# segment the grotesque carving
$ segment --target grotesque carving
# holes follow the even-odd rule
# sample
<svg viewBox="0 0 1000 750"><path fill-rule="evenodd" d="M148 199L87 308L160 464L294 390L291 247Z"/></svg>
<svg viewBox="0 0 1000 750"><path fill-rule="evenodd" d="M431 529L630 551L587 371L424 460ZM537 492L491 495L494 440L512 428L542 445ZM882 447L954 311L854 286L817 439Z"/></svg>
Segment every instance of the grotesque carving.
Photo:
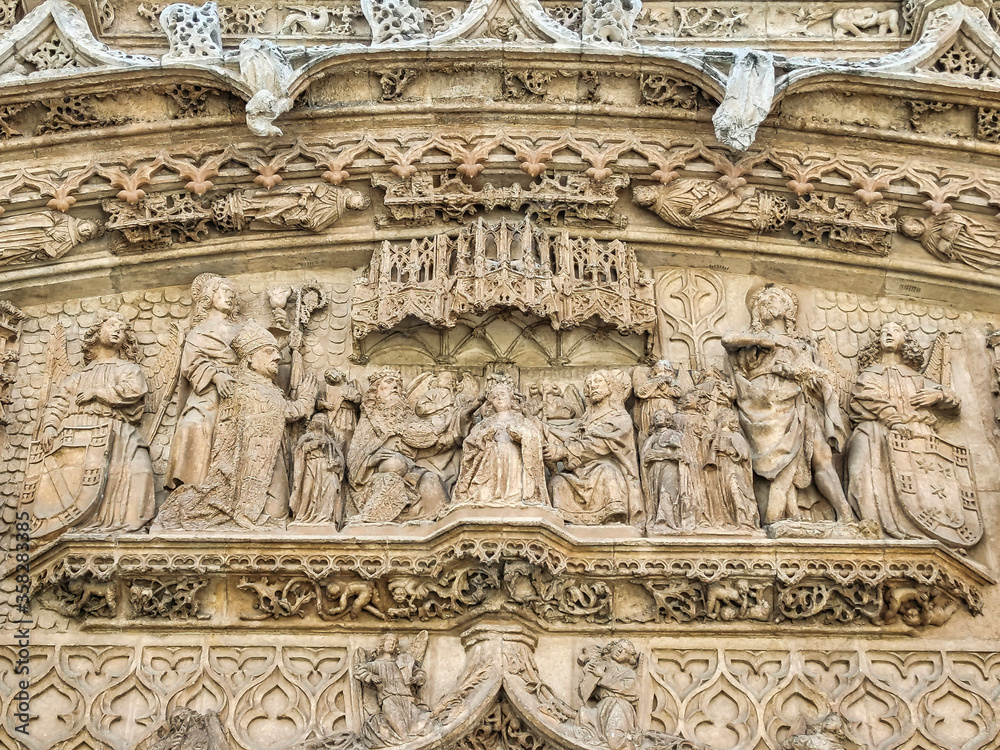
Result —
<svg viewBox="0 0 1000 750"><path fill-rule="evenodd" d="M623 405L631 389L631 382L626 373L619 371L598 371L588 376L585 386L586 409L582 417L565 427L552 424L546 425L546 444L543 454L552 472L549 487L554 504L571 523L594 524L614 522L640 525L644 523L643 501L639 485L635 439L632 421Z"/></svg>
<svg viewBox="0 0 1000 750"><path fill-rule="evenodd" d="M585 42L607 43L625 46L636 46L633 28L637 17L641 9L641 2L637 0L584 0L582 7L582 36Z"/></svg>
<svg viewBox="0 0 1000 750"><path fill-rule="evenodd" d="M389 44L403 42L423 36L423 14L412 0L363 0L361 6L365 16L372 30L372 44Z"/></svg>
<svg viewBox="0 0 1000 750"><path fill-rule="evenodd" d="M167 720L158 727L136 747L136 750L233 750L228 739L219 716L214 710L202 714L185 707L174 708Z"/></svg>
<svg viewBox="0 0 1000 750"><path fill-rule="evenodd" d="M171 620L207 619L208 615L201 612L198 595L209 583L206 578L163 581L152 579L134 580L129 587L129 597L131 608L131 618L167 618Z"/></svg>
<svg viewBox="0 0 1000 750"><path fill-rule="evenodd" d="M957 261L980 270L992 269L1000 266L1000 221L990 217L974 218L950 211L924 219L910 216L903 217L899 223L900 231L907 236L918 240L924 249L938 259L947 262Z"/></svg>
<svg viewBox="0 0 1000 750"><path fill-rule="evenodd" d="M54 389L42 411L38 425L38 438L31 445L21 504L34 515L35 536L40 537L60 531L69 526L98 529L132 531L143 527L154 514L153 471L146 440L138 429L149 390L145 374L137 361L138 345L130 323L119 313L101 310L96 321L83 335L83 369L74 373L66 355L64 331L58 326L50 338L49 377Z"/></svg>
<svg viewBox="0 0 1000 750"><path fill-rule="evenodd" d="M382 747L402 743L424 734L433 728L430 709L419 700L420 689L426 681L426 673L421 669L428 641L427 631L421 631L411 642L406 652L401 650L398 637L390 632L380 637L376 650L370 653L359 648L355 656L354 678L362 685L363 702L368 716L362 728L362 735L371 747Z"/></svg>
<svg viewBox="0 0 1000 750"><path fill-rule="evenodd" d="M650 280L640 271L634 253L621 242L601 243L593 239L571 237L567 232L552 233L535 227L529 222L513 224L503 221L490 225L480 221L449 234L401 245L386 242L373 255L367 276L359 281L351 310L355 339L361 339L374 330L386 330L410 315L436 326L453 328L463 313L480 314L492 308L513 308L550 319L554 328L573 327L595 316L617 327L620 332L648 332L655 322Z"/></svg>
<svg viewBox="0 0 1000 750"><path fill-rule="evenodd" d="M11 264L53 260L61 257L78 245L100 236L103 231L101 224L95 221L77 218L54 211L43 211L0 218L0 266Z"/></svg>
<svg viewBox="0 0 1000 750"><path fill-rule="evenodd" d="M177 62L215 60L222 58L221 27L216 2L207 2L199 8L185 3L176 3L169 5L160 13L159 20L170 46L169 52L163 56L163 62Z"/></svg>
<svg viewBox="0 0 1000 750"><path fill-rule="evenodd" d="M350 445L347 457L347 470L361 520L373 522L401 521L433 518L446 501L445 487L439 475L415 463L415 459L423 452L432 452L441 443L453 445L457 435L458 424L451 425L443 434L433 419L418 416L403 396L401 375L396 371L386 370L372 375L361 405L361 418Z"/></svg>
<svg viewBox="0 0 1000 750"><path fill-rule="evenodd" d="M255 93L246 104L246 120L248 128L258 136L280 136L283 132L272 123L278 116L291 109L293 102L289 90L293 77L292 67L280 48L269 39L249 38L242 41L239 48L240 73L243 80Z"/></svg>
<svg viewBox="0 0 1000 750"><path fill-rule="evenodd" d="M720 183L693 179L678 179L667 185L643 186L634 188L633 199L639 205L648 208L669 224L682 228L735 237L747 237L753 234L778 231L784 226L790 211L786 200L778 195L747 185L733 189L725 187Z"/></svg>
<svg viewBox="0 0 1000 750"><path fill-rule="evenodd" d="M753 144L758 127L767 116L773 103L775 88L774 57L766 51L743 48L735 52L727 83L724 97L712 118L717 139L724 145L738 152L745 152Z"/></svg>
<svg viewBox="0 0 1000 750"><path fill-rule="evenodd" d="M524 415L521 398L510 381L497 379L488 384L482 420L473 428L464 442L461 467L452 500L452 506L465 505L494 507L532 505L549 505L542 454L543 436L542 425L538 420Z"/></svg>
<svg viewBox="0 0 1000 750"><path fill-rule="evenodd" d="M214 202L212 208L216 224L224 231L305 229L318 233L326 230L339 220L347 210L363 210L371 203L366 195L341 186L320 184L315 186L301 185L271 190L237 190Z"/></svg>
<svg viewBox="0 0 1000 750"><path fill-rule="evenodd" d="M235 380L236 354L229 345L240 329L235 320L237 309L237 290L230 280L214 274L201 274L192 283L193 312L190 328L185 335L177 371L178 389L177 409L178 417L171 446L165 481L166 488L175 488L182 484L199 484L207 477L221 403L233 395Z"/></svg>
<svg viewBox="0 0 1000 750"><path fill-rule="evenodd" d="M251 528L270 523L283 523L288 515L288 480L282 448L286 422L296 421L313 410L317 391L315 379L307 374L299 385L297 399L290 401L274 382L280 357L276 339L253 321L245 324L230 344L238 358L237 373L232 398L223 406L208 474L203 484L183 486L173 492L163 504L157 517L157 526L164 529L203 529L232 527Z"/></svg>
<svg viewBox="0 0 1000 750"><path fill-rule="evenodd" d="M755 293L749 303L752 327L746 332L728 334L721 339L734 369L740 422L748 441L754 473L766 488L764 523L768 525L784 518L799 519L803 511L797 494L813 483L831 505L839 520L845 522L854 519L833 464L831 448L842 450L846 435L831 374L818 365L813 341L794 332L799 303L789 290L776 285L767 285Z"/></svg>
<svg viewBox="0 0 1000 750"><path fill-rule="evenodd" d="M851 394L851 416L857 425L849 441L847 466L849 496L859 509L862 520L876 521L888 536L902 538L929 536L956 547L969 547L979 541L983 532L967 450L944 441L936 432L937 415L955 416L961 407L957 395L939 381L946 375L946 339L939 337L926 364L920 344L897 323L891 321L879 328L874 339L859 353L860 374Z"/></svg>

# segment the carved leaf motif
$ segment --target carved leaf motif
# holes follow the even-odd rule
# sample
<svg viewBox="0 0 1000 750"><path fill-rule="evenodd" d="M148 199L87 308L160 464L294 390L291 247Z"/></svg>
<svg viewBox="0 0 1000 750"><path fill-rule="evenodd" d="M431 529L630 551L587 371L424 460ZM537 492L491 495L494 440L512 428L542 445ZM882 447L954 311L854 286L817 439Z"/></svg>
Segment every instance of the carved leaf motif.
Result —
<svg viewBox="0 0 1000 750"><path fill-rule="evenodd" d="M720 672L713 682L693 695L686 705L684 715L687 732L695 739L719 750L748 750L756 745L759 733L759 723L757 711L752 700L725 672Z"/></svg>
<svg viewBox="0 0 1000 750"><path fill-rule="evenodd" d="M167 709L168 713L179 707L185 707L198 712L214 711L224 719L228 712L229 700L225 689L208 671L203 671L194 682L173 696L169 701Z"/></svg>
<svg viewBox="0 0 1000 750"><path fill-rule="evenodd" d="M914 726L910 711L902 698L883 689L869 678L865 676L850 693L846 695L841 702L839 712L847 724L848 731L854 741L873 750L888 750L895 747L913 732Z"/></svg>
<svg viewBox="0 0 1000 750"><path fill-rule="evenodd" d="M52 669L30 688L32 715L48 717L46 722L33 722L30 733L22 738L22 742L33 750L47 750L55 746L60 742L72 738L82 729L85 719L87 704L85 697L59 674L57 669Z"/></svg>
<svg viewBox="0 0 1000 750"><path fill-rule="evenodd" d="M103 648L84 646L62 647L59 653L59 661L60 671L69 681L81 683L90 694L100 693L133 670L134 653L132 649L124 647Z"/></svg>
<svg viewBox="0 0 1000 750"><path fill-rule="evenodd" d="M996 737L996 708L993 702L948 678L935 689L925 695L917 708L925 731L943 747L961 750L979 750Z"/></svg>
<svg viewBox="0 0 1000 750"><path fill-rule="evenodd" d="M310 648L286 648L282 648L281 657L282 668L289 674L293 676L300 687L315 694L319 690L326 687L330 681L344 675L348 667L348 650L344 648L314 649Z"/></svg>
<svg viewBox="0 0 1000 750"><path fill-rule="evenodd" d="M284 675L280 668L274 667L264 680L244 692L235 704L233 724L237 738L256 750L271 750L278 742L293 744L304 737L308 729L309 718L301 706L309 706L308 696Z"/></svg>
<svg viewBox="0 0 1000 750"><path fill-rule="evenodd" d="M954 653L949 653L952 669L957 678L972 688L990 697L995 701L1000 701L1000 653Z"/></svg>

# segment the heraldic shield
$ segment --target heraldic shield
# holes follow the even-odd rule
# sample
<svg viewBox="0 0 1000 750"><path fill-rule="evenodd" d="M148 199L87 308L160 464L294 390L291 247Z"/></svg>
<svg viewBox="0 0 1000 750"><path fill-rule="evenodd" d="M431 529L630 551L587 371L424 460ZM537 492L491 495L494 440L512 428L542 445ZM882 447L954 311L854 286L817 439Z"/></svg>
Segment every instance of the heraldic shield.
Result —
<svg viewBox="0 0 1000 750"><path fill-rule="evenodd" d="M58 533L66 528L84 523L93 515L99 506L105 489L113 437L110 421L100 425L78 426L63 425L50 452L45 453L37 440L31 444L20 509L31 512L32 536L39 539Z"/></svg>
<svg viewBox="0 0 1000 750"><path fill-rule="evenodd" d="M968 450L951 444L934 435L906 437L896 433L890 433L889 445L892 480L902 509L910 521L924 533L949 545L959 547L971 547L981 539L984 529L973 481Z"/></svg>

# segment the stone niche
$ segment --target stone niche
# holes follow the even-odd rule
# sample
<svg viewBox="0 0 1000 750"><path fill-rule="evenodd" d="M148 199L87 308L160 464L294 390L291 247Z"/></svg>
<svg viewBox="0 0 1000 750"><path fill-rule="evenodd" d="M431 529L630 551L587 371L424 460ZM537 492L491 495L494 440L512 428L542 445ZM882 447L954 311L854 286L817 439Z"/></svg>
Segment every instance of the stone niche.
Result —
<svg viewBox="0 0 1000 750"><path fill-rule="evenodd" d="M1000 589L995 585L1000 539L1000 137L1000 14L986 6L933 2L685 3L624 0L363 0L358 4L219 1L196 5L107 0L0 3L0 640L0 747L52 750L993 750L1000 746Z"/></svg>

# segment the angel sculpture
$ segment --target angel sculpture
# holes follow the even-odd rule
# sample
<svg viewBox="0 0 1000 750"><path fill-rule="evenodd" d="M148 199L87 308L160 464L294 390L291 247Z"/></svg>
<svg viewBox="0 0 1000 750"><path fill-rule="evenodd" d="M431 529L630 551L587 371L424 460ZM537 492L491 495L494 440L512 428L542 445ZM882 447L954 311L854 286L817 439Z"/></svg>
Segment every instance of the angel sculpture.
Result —
<svg viewBox="0 0 1000 750"><path fill-rule="evenodd" d="M955 547L970 547L978 542L983 533L967 450L944 441L936 434L937 416L957 416L961 405L955 392L948 386L947 345L944 336L937 337L926 365L920 344L898 322L887 322L878 329L873 340L859 352L860 373L851 394L851 416L856 425L847 448L848 496L858 506L862 519L877 522L886 535L896 538L930 537Z"/></svg>
<svg viewBox="0 0 1000 750"><path fill-rule="evenodd" d="M49 343L48 369L49 393L37 426L37 439L31 444L21 504L34 515L33 536L39 539L59 533L68 527L132 532L143 527L155 513L154 476L147 441L139 429L150 390L144 369L138 364L139 347L130 323L119 313L101 309L94 324L83 333L83 369L74 372L67 355L65 333L60 325L55 328Z"/></svg>
<svg viewBox="0 0 1000 750"><path fill-rule="evenodd" d="M360 734L370 747L382 747L399 744L427 733L431 728L431 714L427 706L419 702L419 691L427 680L422 665L428 642L428 631L421 631L411 642L407 650L402 651L397 635L388 632L380 637L377 648L371 653L359 648L355 654L354 678L362 685L362 701L367 717Z"/></svg>
<svg viewBox="0 0 1000 750"><path fill-rule="evenodd" d="M612 750L634 750L640 744L641 732L638 725L636 708L639 700L639 672L641 657L631 641L622 639L613 641L602 648L594 646L585 649L577 662L583 666L584 676L579 686L579 693L583 703L577 715L577 727L585 733L592 733L597 741L590 744L605 745Z"/></svg>
<svg viewBox="0 0 1000 750"><path fill-rule="evenodd" d="M207 477L221 401L232 396L235 383L236 355L230 345L240 328L236 322L237 292L235 285L227 278L213 274L201 274L192 282L193 311L190 330L184 335L182 350L176 360L174 378L178 391L177 423L171 445L164 486L171 489L184 484L199 484ZM171 353L163 353L166 362L175 358ZM154 429L158 427L162 415L158 414Z"/></svg>
<svg viewBox="0 0 1000 750"><path fill-rule="evenodd" d="M764 524L768 525L784 519L800 519L804 511L798 493L813 484L832 507L840 523L854 520L833 461L833 449L841 450L846 436L836 389L830 372L818 364L815 342L794 332L799 303L790 290L770 283L754 294L749 303L751 322L750 331L728 333L722 339L735 375L739 420L749 444L753 470L763 489Z"/></svg>

